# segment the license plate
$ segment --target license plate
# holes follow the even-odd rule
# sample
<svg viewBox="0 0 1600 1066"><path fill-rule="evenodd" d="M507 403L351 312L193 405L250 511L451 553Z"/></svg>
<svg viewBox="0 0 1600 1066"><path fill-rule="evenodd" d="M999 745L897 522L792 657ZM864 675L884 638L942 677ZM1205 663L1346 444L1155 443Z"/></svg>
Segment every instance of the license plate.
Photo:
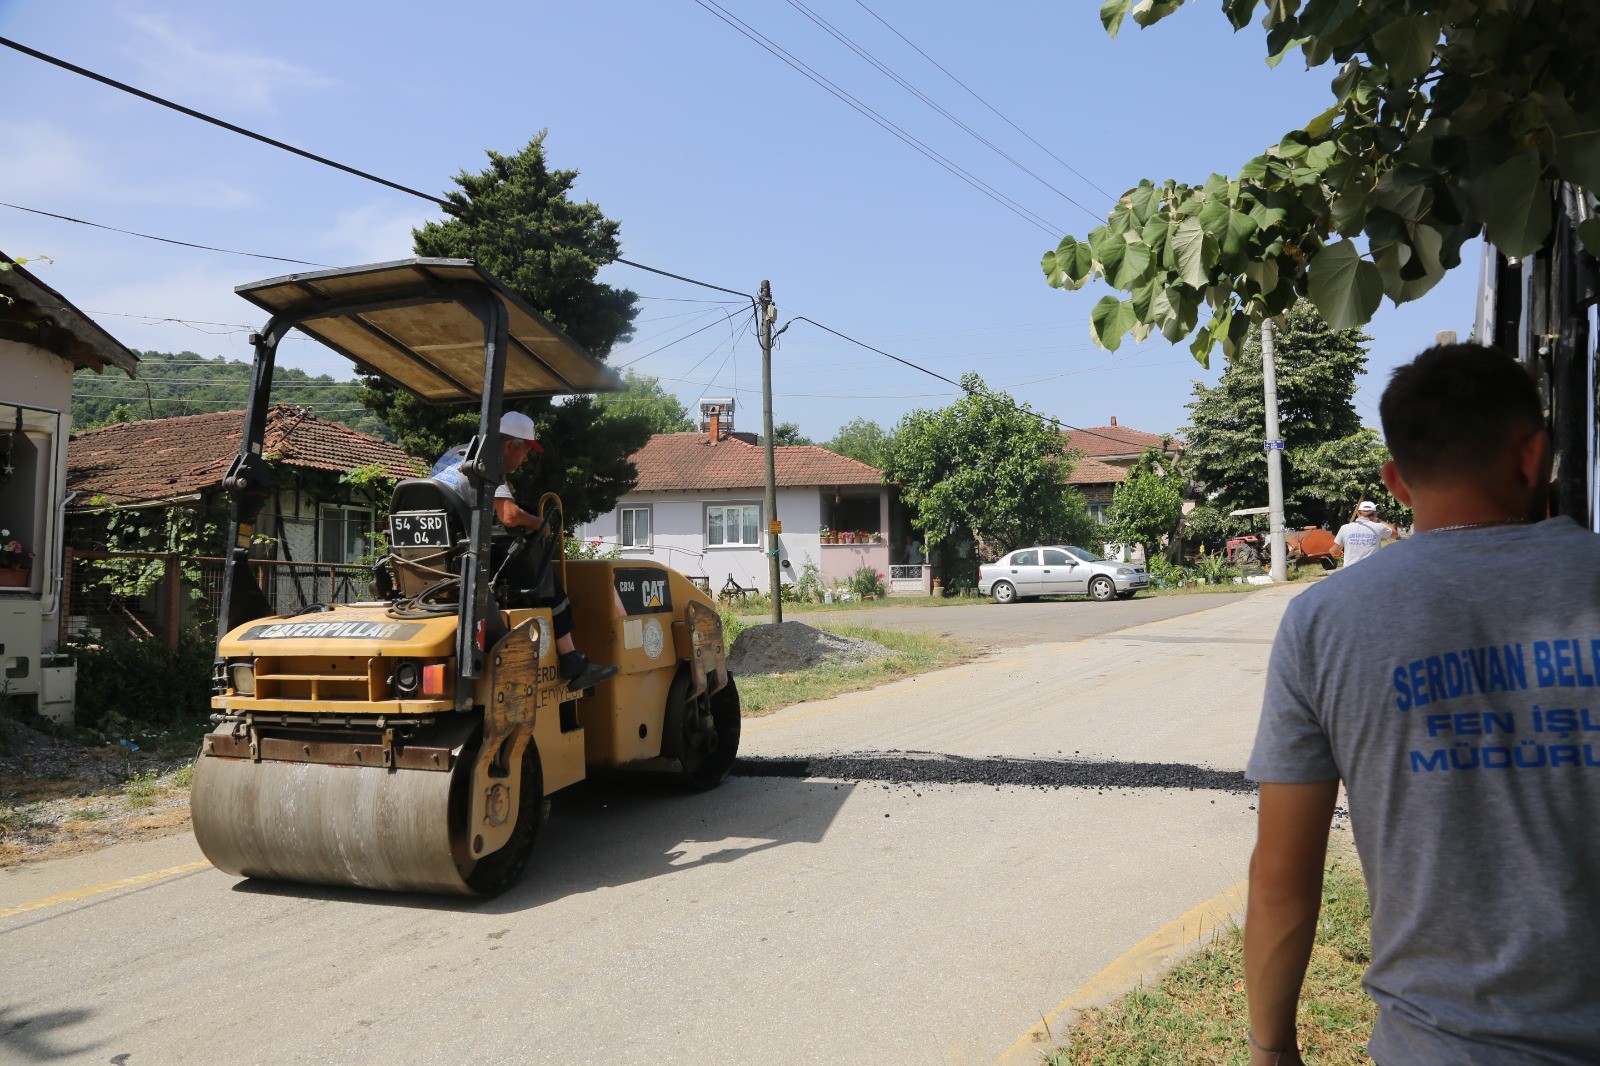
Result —
<svg viewBox="0 0 1600 1066"><path fill-rule="evenodd" d="M445 511L421 511L391 514L390 519L390 545L392 550L411 548L445 549L450 547Z"/></svg>

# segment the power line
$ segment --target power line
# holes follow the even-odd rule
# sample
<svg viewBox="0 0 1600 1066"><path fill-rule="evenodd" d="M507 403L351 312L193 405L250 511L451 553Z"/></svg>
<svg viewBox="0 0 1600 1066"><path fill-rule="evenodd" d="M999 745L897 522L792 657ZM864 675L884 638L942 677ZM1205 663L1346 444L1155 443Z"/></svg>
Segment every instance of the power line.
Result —
<svg viewBox="0 0 1600 1066"><path fill-rule="evenodd" d="M1013 157L916 87L799 0L785 0L793 7L822 29L919 100L1013 166L1088 215L1097 223L1103 220L1100 216Z"/></svg>
<svg viewBox="0 0 1600 1066"><path fill-rule="evenodd" d="M314 267L325 267L329 265L279 256L217 247L138 232L43 210L4 202L0 202L0 206L20 211L99 229L189 248Z"/></svg>
<svg viewBox="0 0 1600 1066"><path fill-rule="evenodd" d="M808 323L822 330L926 375L954 386L963 393L971 394L971 390L959 382L951 379L944 375L844 334L805 316L796 316L793 321ZM1094 436L1122 445L1129 442L1102 433L1073 426L1053 417L1020 406L1015 399L999 391L996 395L1004 395L1017 412L1030 415L1063 430Z"/></svg>
<svg viewBox="0 0 1600 1066"><path fill-rule="evenodd" d="M167 99L1 36L0 44L23 54L188 116L301 157L431 203L454 216L475 216L515 228L538 239L571 247L591 257L617 263L682 282L748 299L748 294L640 263L620 256L594 249L555 235L540 233L515 220L490 215L469 205L459 208L450 201L306 150Z"/></svg>
<svg viewBox="0 0 1600 1066"><path fill-rule="evenodd" d="M855 0L861 7L929 62L1028 140L1073 174L1100 193L1115 202L1117 198L1100 187L1029 134L946 68L879 15L862 0Z"/></svg>
<svg viewBox="0 0 1600 1066"><path fill-rule="evenodd" d="M713 321L695 330L625 363L618 365L614 369L619 371L632 366L649 357L676 345L702 332L732 319L732 312L728 312L721 321Z"/></svg>
<svg viewBox="0 0 1600 1066"><path fill-rule="evenodd" d="M714 0L693 0L700 6L762 48L888 132L1013 213L1054 238L1066 231L1052 224L951 161L810 67L750 25L729 12Z"/></svg>

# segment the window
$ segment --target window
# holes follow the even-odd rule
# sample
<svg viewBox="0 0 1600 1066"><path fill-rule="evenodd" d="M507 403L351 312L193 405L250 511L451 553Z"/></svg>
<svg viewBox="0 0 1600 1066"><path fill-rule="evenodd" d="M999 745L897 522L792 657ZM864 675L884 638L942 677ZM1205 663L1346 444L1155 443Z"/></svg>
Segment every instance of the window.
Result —
<svg viewBox="0 0 1600 1066"><path fill-rule="evenodd" d="M1108 515L1109 505L1101 503L1093 503L1087 505L1088 512L1097 524L1103 525L1108 524Z"/></svg>
<svg viewBox="0 0 1600 1066"><path fill-rule="evenodd" d="M651 513L649 508L625 508L620 511L619 522L619 544L624 547L633 547L646 548L650 546L651 531L650 526Z"/></svg>
<svg viewBox="0 0 1600 1066"><path fill-rule="evenodd" d="M1083 549L1076 547L1068 547L1066 550L1074 556L1079 559L1086 562L1094 562L1101 561L1099 557Z"/></svg>
<svg viewBox="0 0 1600 1066"><path fill-rule="evenodd" d="M1043 551L1043 565L1048 566L1064 566L1068 564L1068 558L1065 552L1057 550L1047 549Z"/></svg>
<svg viewBox="0 0 1600 1066"><path fill-rule="evenodd" d="M755 504L707 506L707 546L760 546L760 506Z"/></svg>
<svg viewBox="0 0 1600 1066"><path fill-rule="evenodd" d="M1010 566L1034 566L1039 565L1037 550L1028 550L1026 551L1020 551L1012 555L1010 562Z"/></svg>
<svg viewBox="0 0 1600 1066"><path fill-rule="evenodd" d="M318 561L328 563L358 563L364 555L374 549L367 535L373 531L373 514L370 508L362 508L333 504L323 504L320 511L321 525Z"/></svg>

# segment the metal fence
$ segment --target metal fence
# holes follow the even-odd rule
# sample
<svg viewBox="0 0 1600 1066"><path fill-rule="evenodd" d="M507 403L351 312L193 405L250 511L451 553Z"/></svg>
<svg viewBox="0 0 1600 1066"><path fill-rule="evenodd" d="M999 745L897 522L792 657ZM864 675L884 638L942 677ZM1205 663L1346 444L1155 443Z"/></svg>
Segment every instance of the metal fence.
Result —
<svg viewBox="0 0 1600 1066"><path fill-rule="evenodd" d="M924 595L931 594L931 567L925 564L894 564L889 567L889 594L912 595Z"/></svg>
<svg viewBox="0 0 1600 1066"><path fill-rule="evenodd" d="M67 549L63 576L60 630L61 642L96 643L115 638L154 639L175 647L186 629L213 626L220 612L226 561L217 557L190 557L167 553L118 553ZM371 567L349 564L305 563L265 559L251 561L252 570L275 614L293 614L314 603L349 603L369 598Z"/></svg>

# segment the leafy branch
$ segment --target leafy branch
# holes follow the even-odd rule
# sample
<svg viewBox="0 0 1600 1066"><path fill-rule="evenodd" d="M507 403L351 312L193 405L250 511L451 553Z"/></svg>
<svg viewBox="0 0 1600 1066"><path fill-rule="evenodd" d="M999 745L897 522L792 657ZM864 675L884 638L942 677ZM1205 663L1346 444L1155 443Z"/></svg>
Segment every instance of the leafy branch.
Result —
<svg viewBox="0 0 1600 1066"><path fill-rule="evenodd" d="M1309 297L1334 330L1367 323L1385 296L1397 304L1418 299L1459 263L1462 244L1482 233L1508 255L1523 256L1541 247L1552 229L1554 182L1600 190L1600 20L1584 5L1552 0L1222 0L1223 10L1237 31L1263 6L1269 64L1299 49L1310 68L1336 62L1332 106L1227 177L1214 174L1200 185L1144 180L1121 197L1106 221L1082 239L1068 236L1041 261L1049 285L1072 290L1100 278L1129 297L1103 297L1091 311L1091 332L1098 345L1114 350L1129 333L1139 342L1156 329L1174 344L1195 333L1189 350L1203 366L1217 344L1234 355L1252 325L1283 313L1301 296ZM1182 0L1106 0L1099 14L1113 38L1128 17L1144 28L1177 11ZM1600 256L1600 219L1590 218L1578 230L1588 252Z"/></svg>

